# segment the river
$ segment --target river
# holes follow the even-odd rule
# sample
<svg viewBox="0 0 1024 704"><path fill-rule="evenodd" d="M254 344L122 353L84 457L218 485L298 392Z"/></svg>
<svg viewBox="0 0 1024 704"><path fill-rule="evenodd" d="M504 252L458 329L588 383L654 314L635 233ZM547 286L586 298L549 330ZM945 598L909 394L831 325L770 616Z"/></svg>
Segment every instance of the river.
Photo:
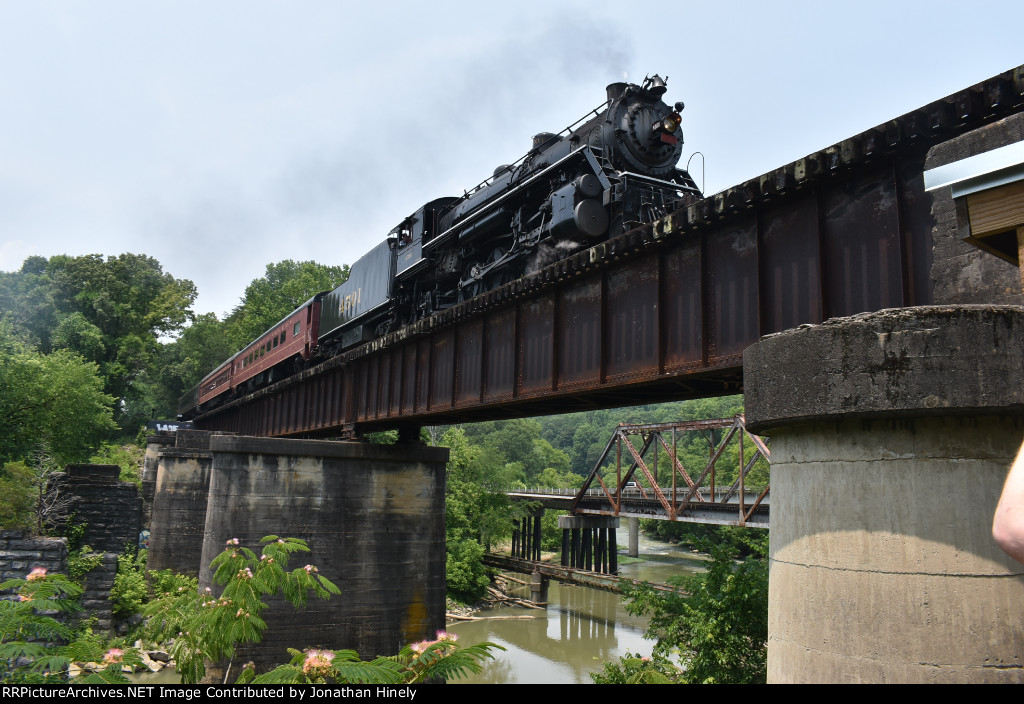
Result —
<svg viewBox="0 0 1024 704"><path fill-rule="evenodd" d="M650 655L653 643L642 638L648 619L629 615L623 606L619 595L583 587L563 585L553 581L549 590L549 603L545 611L516 607L505 607L481 611L477 616L525 616L529 619L452 622L447 629L457 634L461 643L493 642L506 648L505 652L497 651L495 660L486 663L481 673L452 683L540 683L563 684L591 683L590 673L600 671L605 662L616 660L627 652ZM689 574L703 570L704 556L640 535L640 559L620 565L620 576L660 583L675 575ZM515 596L529 597L528 586Z"/></svg>

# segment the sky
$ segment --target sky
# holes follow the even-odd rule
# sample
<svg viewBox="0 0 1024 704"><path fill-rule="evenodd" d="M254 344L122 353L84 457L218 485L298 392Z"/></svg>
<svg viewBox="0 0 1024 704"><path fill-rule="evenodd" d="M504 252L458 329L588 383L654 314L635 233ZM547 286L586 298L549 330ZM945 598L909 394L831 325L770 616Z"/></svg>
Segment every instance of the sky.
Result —
<svg viewBox="0 0 1024 704"><path fill-rule="evenodd" d="M1023 63L1024 2L865 1L657 2L522 0L518 3L284 0L0 0L0 271L16 271L28 255L145 253L158 259L166 272L197 284L196 312L227 313L239 303L247 283L263 274L268 263L291 259L348 265L382 240L393 226L430 199L462 193L526 151L537 131L557 132L603 102L606 84L656 73L669 78L665 102L683 101L684 157L696 179L709 195L773 169Z"/></svg>

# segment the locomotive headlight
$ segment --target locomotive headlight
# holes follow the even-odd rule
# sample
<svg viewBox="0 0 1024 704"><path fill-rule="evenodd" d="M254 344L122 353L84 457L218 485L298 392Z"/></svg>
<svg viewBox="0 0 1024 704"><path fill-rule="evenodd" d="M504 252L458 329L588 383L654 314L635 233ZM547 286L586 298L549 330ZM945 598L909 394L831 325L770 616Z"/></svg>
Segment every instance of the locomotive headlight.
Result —
<svg viewBox="0 0 1024 704"><path fill-rule="evenodd" d="M671 134L677 130L680 124L680 116L674 113L662 119L661 127L664 132Z"/></svg>

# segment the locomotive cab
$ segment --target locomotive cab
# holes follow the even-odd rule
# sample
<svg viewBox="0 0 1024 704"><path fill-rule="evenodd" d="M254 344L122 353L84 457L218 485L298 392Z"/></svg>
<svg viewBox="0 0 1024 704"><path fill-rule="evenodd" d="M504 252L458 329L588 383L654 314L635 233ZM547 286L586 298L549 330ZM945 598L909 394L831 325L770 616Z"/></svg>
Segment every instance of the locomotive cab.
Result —
<svg viewBox="0 0 1024 704"><path fill-rule="evenodd" d="M395 238L397 255L395 276L400 279L407 277L425 267L427 262L424 257L423 246L433 240L438 233L437 226L438 215L441 210L457 199L452 197L445 197L429 202L404 220L389 233L389 238Z"/></svg>

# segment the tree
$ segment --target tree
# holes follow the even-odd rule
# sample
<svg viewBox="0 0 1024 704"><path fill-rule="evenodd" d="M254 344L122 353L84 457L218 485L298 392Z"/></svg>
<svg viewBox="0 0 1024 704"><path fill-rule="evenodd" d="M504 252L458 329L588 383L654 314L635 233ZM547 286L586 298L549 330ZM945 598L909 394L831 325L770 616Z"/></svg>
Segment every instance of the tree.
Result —
<svg viewBox="0 0 1024 704"><path fill-rule="evenodd" d="M192 316L191 306L196 296L195 284L185 279L177 279L163 271L159 261L145 255L125 254L105 258L95 254L77 257L62 255L51 257L45 269L50 278L57 312L51 343L54 349L61 348L73 351L96 363L104 383L104 391L115 397L117 414L121 427L127 429L147 415L139 407L135 382L152 363L159 349L158 338L179 332Z"/></svg>
<svg viewBox="0 0 1024 704"><path fill-rule="evenodd" d="M115 412L122 428L129 429L149 412L137 381L151 365L159 348L159 338L177 333L192 316L191 306L197 294L192 281L177 279L163 271L158 261L145 255L129 254L106 257L93 254L79 257L60 255L51 258L29 257L18 272L0 274L0 315L9 322L11 335L44 355L62 349L96 364L105 392L115 398Z"/></svg>
<svg viewBox="0 0 1024 704"><path fill-rule="evenodd" d="M521 473L514 463L505 463L500 455L491 448L482 448L471 443L462 428L452 427L442 436L440 444L450 448L450 456L447 468L446 499L447 590L452 597L464 602L473 602L480 598L490 581L481 560L486 546L511 534L512 522L522 509L514 504L504 492Z"/></svg>
<svg viewBox="0 0 1024 704"><path fill-rule="evenodd" d="M662 664L671 655L676 655L682 666L676 680L683 683L764 683L766 678L768 573L766 532L749 529L743 533L730 533L731 541L704 546L712 556L706 574L669 579L679 590L673 593L656 592L646 584L624 590L627 612L636 615L650 615L650 622L645 637L655 639L654 655ZM613 672L617 668L622 677L637 673L636 664L621 662L607 666L603 677L618 677ZM755 555L737 563L733 561L737 552L751 549ZM659 671L663 674L667 671L659 666Z"/></svg>
<svg viewBox="0 0 1024 704"><path fill-rule="evenodd" d="M227 325L219 320L211 313L196 316L194 320L175 340L161 345L153 365L138 381L139 396L144 408L162 418L174 418L177 411L177 402L182 395L197 385L205 375L231 356L235 351L227 337Z"/></svg>
<svg viewBox="0 0 1024 704"><path fill-rule="evenodd" d="M96 365L67 350L59 350L46 356L26 347L5 334L9 326L0 324L0 462L26 459L43 447L60 464L87 460L92 449L114 428L112 408L114 399L103 392L103 384Z"/></svg>
<svg viewBox="0 0 1024 704"><path fill-rule="evenodd" d="M229 340L234 351L252 341L317 293L332 290L346 281L349 274L349 265L329 266L310 261L285 260L267 265L265 276L252 281L246 289L242 301L227 318Z"/></svg>
<svg viewBox="0 0 1024 704"><path fill-rule="evenodd" d="M6 319L11 326L10 333L15 335L31 346L45 353L50 351L50 338L57 321L57 313L52 282L46 271L47 259L35 256L27 258L18 272L0 272L0 316Z"/></svg>

